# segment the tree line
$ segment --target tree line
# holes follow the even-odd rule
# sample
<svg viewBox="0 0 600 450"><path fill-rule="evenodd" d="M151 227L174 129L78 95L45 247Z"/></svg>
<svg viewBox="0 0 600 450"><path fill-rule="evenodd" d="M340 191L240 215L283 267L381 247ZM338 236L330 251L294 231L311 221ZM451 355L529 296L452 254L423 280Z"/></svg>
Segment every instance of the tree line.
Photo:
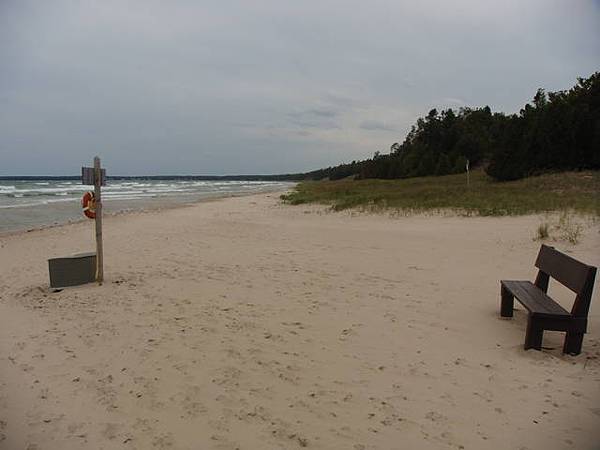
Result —
<svg viewBox="0 0 600 450"><path fill-rule="evenodd" d="M334 180L348 177L393 179L432 175L443 175L464 172L468 161L471 167L484 167L487 174L499 181L512 180L549 171L600 169L600 71L587 78L579 78L577 84L569 90L547 93L542 89L538 90L531 103L526 104L518 114L493 113L489 107L450 109L440 111L433 109L423 118L419 118L401 144L397 143L392 144L388 153L375 152L373 158L313 171L305 174L302 178L315 180L327 178Z"/></svg>

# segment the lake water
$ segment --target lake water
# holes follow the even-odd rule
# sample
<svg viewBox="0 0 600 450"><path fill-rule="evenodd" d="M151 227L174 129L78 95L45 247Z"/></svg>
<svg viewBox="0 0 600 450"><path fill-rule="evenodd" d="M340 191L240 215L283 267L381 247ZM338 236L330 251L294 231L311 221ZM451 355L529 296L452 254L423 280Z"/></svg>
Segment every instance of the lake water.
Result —
<svg viewBox="0 0 600 450"><path fill-rule="evenodd" d="M162 179L129 178L125 179L110 179L102 189L103 211L108 214L117 212L157 208L194 203L205 199L252 193L266 192L287 189L295 184L287 182L259 181L241 181L177 179ZM28 229L80 220L84 218L80 203L82 195L89 190L93 190L93 186L82 185L79 180L65 179L20 179L15 180L0 180L0 232Z"/></svg>

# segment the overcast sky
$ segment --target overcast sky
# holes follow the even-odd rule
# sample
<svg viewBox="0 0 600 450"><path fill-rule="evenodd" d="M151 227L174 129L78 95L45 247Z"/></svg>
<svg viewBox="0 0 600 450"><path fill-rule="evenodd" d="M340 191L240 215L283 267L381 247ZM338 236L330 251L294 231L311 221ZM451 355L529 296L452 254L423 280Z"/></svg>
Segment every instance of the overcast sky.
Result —
<svg viewBox="0 0 600 450"><path fill-rule="evenodd" d="M587 77L600 68L600 2L589 0L334 1L120 0L0 0L0 175L35 174L75 174L98 153L111 174L261 174L305 171L371 156L375 150L386 151L393 142L402 141L413 122L432 108L490 105L494 111L517 112L540 86L550 91L570 88L579 76Z"/></svg>

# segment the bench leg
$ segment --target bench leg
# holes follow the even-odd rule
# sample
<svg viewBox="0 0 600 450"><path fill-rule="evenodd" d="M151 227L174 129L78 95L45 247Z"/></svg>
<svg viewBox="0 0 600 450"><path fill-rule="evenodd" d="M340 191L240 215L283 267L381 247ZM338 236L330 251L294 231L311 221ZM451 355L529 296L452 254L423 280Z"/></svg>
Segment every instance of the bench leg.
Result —
<svg viewBox="0 0 600 450"><path fill-rule="evenodd" d="M514 297L508 289L501 285L501 317L513 317Z"/></svg>
<svg viewBox="0 0 600 450"><path fill-rule="evenodd" d="M537 350L541 350L542 345L543 333L543 329L538 322L529 314L524 347L525 350L532 348Z"/></svg>
<svg viewBox="0 0 600 450"><path fill-rule="evenodd" d="M572 355L577 355L581 353L582 344L584 333L567 332L566 335L563 348L563 352Z"/></svg>

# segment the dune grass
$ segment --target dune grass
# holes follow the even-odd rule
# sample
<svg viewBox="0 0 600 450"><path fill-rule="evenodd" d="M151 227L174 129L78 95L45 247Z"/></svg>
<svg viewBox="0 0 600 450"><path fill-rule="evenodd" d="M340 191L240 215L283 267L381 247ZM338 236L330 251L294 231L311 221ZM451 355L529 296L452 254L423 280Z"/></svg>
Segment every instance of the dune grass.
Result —
<svg viewBox="0 0 600 450"><path fill-rule="evenodd" d="M373 179L363 180L313 181L300 183L291 194L281 196L284 202L293 205L308 203L328 204L336 211L353 208L373 210L394 209L417 213L432 211L452 210L465 215L497 216L514 215L570 210L589 215L600 216L600 171L594 171L547 174L510 182L496 182L489 177L481 170L471 172L469 187L465 174L436 177L425 177L397 180L383 180Z"/></svg>

